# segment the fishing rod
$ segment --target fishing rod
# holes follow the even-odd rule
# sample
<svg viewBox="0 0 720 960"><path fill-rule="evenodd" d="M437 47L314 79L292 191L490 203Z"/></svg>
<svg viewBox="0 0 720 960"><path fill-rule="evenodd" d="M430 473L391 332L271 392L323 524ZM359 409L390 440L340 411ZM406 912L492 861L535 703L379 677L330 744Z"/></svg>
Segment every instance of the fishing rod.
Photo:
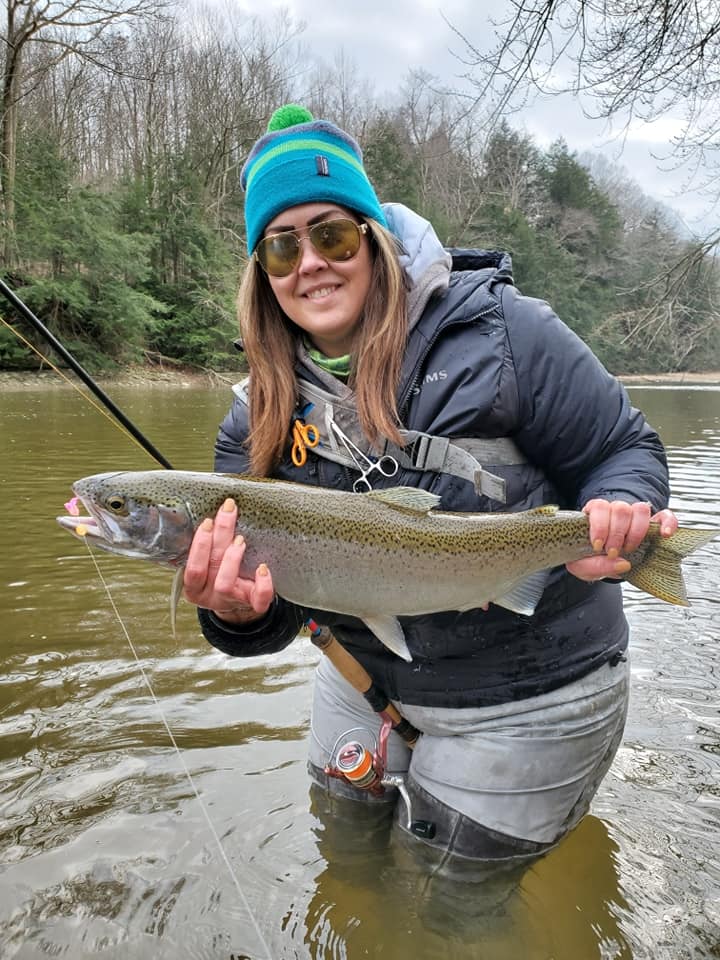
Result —
<svg viewBox="0 0 720 960"><path fill-rule="evenodd" d="M395 732L399 734L408 746L413 749L421 733L403 717L391 702L385 692L379 688L370 675L355 657L344 648L327 627L320 627L312 618L305 621L310 634L311 642L327 657L344 677L367 701L374 711L382 717L387 718Z"/></svg>
<svg viewBox="0 0 720 960"><path fill-rule="evenodd" d="M431 841L436 835L436 824L429 820L413 818L412 803L404 775L390 773L387 768L387 740L390 730L394 730L410 749L414 748L421 734L397 709L360 663L335 637L327 627L321 627L311 618L306 621L311 641L365 700L383 721L374 751L370 751L358 739L348 740L344 738L362 728L355 728L340 734L334 744L324 771L327 776L349 783L376 796L382 796L387 788L396 788L405 803L406 829L417 836Z"/></svg>
<svg viewBox="0 0 720 960"><path fill-rule="evenodd" d="M172 465L128 418L64 346L27 306L7 285L0 277L0 292L12 306L47 342L65 361L68 365L120 423L138 442L155 461L167 469L173 469Z"/></svg>

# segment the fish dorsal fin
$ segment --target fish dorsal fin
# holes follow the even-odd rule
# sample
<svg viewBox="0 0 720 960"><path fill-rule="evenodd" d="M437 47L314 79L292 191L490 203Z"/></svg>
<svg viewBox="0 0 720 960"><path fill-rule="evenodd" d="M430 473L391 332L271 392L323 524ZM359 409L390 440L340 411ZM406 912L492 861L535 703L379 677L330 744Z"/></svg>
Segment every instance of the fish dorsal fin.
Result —
<svg viewBox="0 0 720 960"><path fill-rule="evenodd" d="M558 512L559 509L557 505L547 504L531 509L526 512L529 514L534 514L544 516L555 516Z"/></svg>
<svg viewBox="0 0 720 960"><path fill-rule="evenodd" d="M399 486L390 488L370 491L364 495L380 502L393 509L406 513L418 515L425 515L440 503L442 497L419 488Z"/></svg>
<svg viewBox="0 0 720 960"><path fill-rule="evenodd" d="M529 616L533 614L546 586L550 570L546 569L532 574L517 583L508 591L500 597L492 598L491 602L515 613Z"/></svg>

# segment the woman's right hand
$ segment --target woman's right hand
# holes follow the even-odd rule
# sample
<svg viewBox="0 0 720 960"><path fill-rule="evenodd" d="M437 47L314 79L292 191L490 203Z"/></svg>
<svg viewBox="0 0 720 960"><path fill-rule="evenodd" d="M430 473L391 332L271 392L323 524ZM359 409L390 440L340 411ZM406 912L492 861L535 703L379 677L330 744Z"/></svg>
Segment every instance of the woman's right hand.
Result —
<svg viewBox="0 0 720 960"><path fill-rule="evenodd" d="M214 519L207 518L201 523L194 536L189 552L184 574L184 595L189 602L211 610L224 621L231 623L246 623L259 618L269 609L275 594L270 570L263 562L258 566L254 579L240 577L239 573L245 550L245 540L240 536L236 536L237 506L232 499L227 498Z"/></svg>

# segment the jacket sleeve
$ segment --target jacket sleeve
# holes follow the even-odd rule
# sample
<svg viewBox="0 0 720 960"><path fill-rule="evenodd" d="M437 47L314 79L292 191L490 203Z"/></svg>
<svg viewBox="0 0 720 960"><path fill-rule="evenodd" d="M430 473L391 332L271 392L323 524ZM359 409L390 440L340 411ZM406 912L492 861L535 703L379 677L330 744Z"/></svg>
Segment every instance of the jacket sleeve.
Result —
<svg viewBox="0 0 720 960"><path fill-rule="evenodd" d="M517 443L530 459L541 466L572 504L580 508L592 498L632 502L649 501L656 512L668 505L669 477L664 449L659 437L640 412L632 406L623 386L607 372L589 348L559 319L545 302L520 296L515 288L506 286L502 295L509 348L517 382L518 422Z"/></svg>
<svg viewBox="0 0 720 960"><path fill-rule="evenodd" d="M217 472L230 473L249 473L249 455L247 447L247 438L249 433L248 408L238 397L234 397L231 407L220 426L216 439L215 446L214 468Z"/></svg>
<svg viewBox="0 0 720 960"><path fill-rule="evenodd" d="M264 617L245 625L230 624L221 620L210 610L198 608L198 616L202 632L209 643L228 655L246 657L278 652L288 646L298 633L308 615L301 608L277 596ZM215 471L229 473L244 473L249 471L249 459L246 443L248 432L247 406L236 396L228 413L220 426L215 446Z"/></svg>
<svg viewBox="0 0 720 960"><path fill-rule="evenodd" d="M288 646L297 635L304 623L305 617L301 609L293 604L276 597L267 613L260 619L244 626L225 623L210 610L198 608L198 617L203 635L215 647L230 656L249 657L278 652Z"/></svg>

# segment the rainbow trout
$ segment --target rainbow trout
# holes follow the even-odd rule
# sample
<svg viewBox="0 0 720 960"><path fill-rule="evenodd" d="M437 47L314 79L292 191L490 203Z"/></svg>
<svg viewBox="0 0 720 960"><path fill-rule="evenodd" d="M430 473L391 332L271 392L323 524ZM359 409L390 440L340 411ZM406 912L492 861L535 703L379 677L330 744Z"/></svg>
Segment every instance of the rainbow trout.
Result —
<svg viewBox="0 0 720 960"><path fill-rule="evenodd" d="M90 516L63 516L56 519L66 529L105 551L177 567L175 605L192 536L204 517L213 517L226 498L232 497L238 505L238 530L247 543L242 575L250 577L261 562L268 564L278 595L297 604L359 617L392 652L411 660L398 617L476 608L491 602L518 613L532 615L543 591L549 568L592 555L587 515L550 506L517 513L449 513L436 510L440 498L422 489L399 487L360 494L238 475L160 470L98 474L77 481L72 488ZM688 605L680 560L720 533L710 529L680 529L670 538L661 538L657 524L651 524L647 537L629 559L633 565L625 578L637 587L671 603Z"/></svg>

